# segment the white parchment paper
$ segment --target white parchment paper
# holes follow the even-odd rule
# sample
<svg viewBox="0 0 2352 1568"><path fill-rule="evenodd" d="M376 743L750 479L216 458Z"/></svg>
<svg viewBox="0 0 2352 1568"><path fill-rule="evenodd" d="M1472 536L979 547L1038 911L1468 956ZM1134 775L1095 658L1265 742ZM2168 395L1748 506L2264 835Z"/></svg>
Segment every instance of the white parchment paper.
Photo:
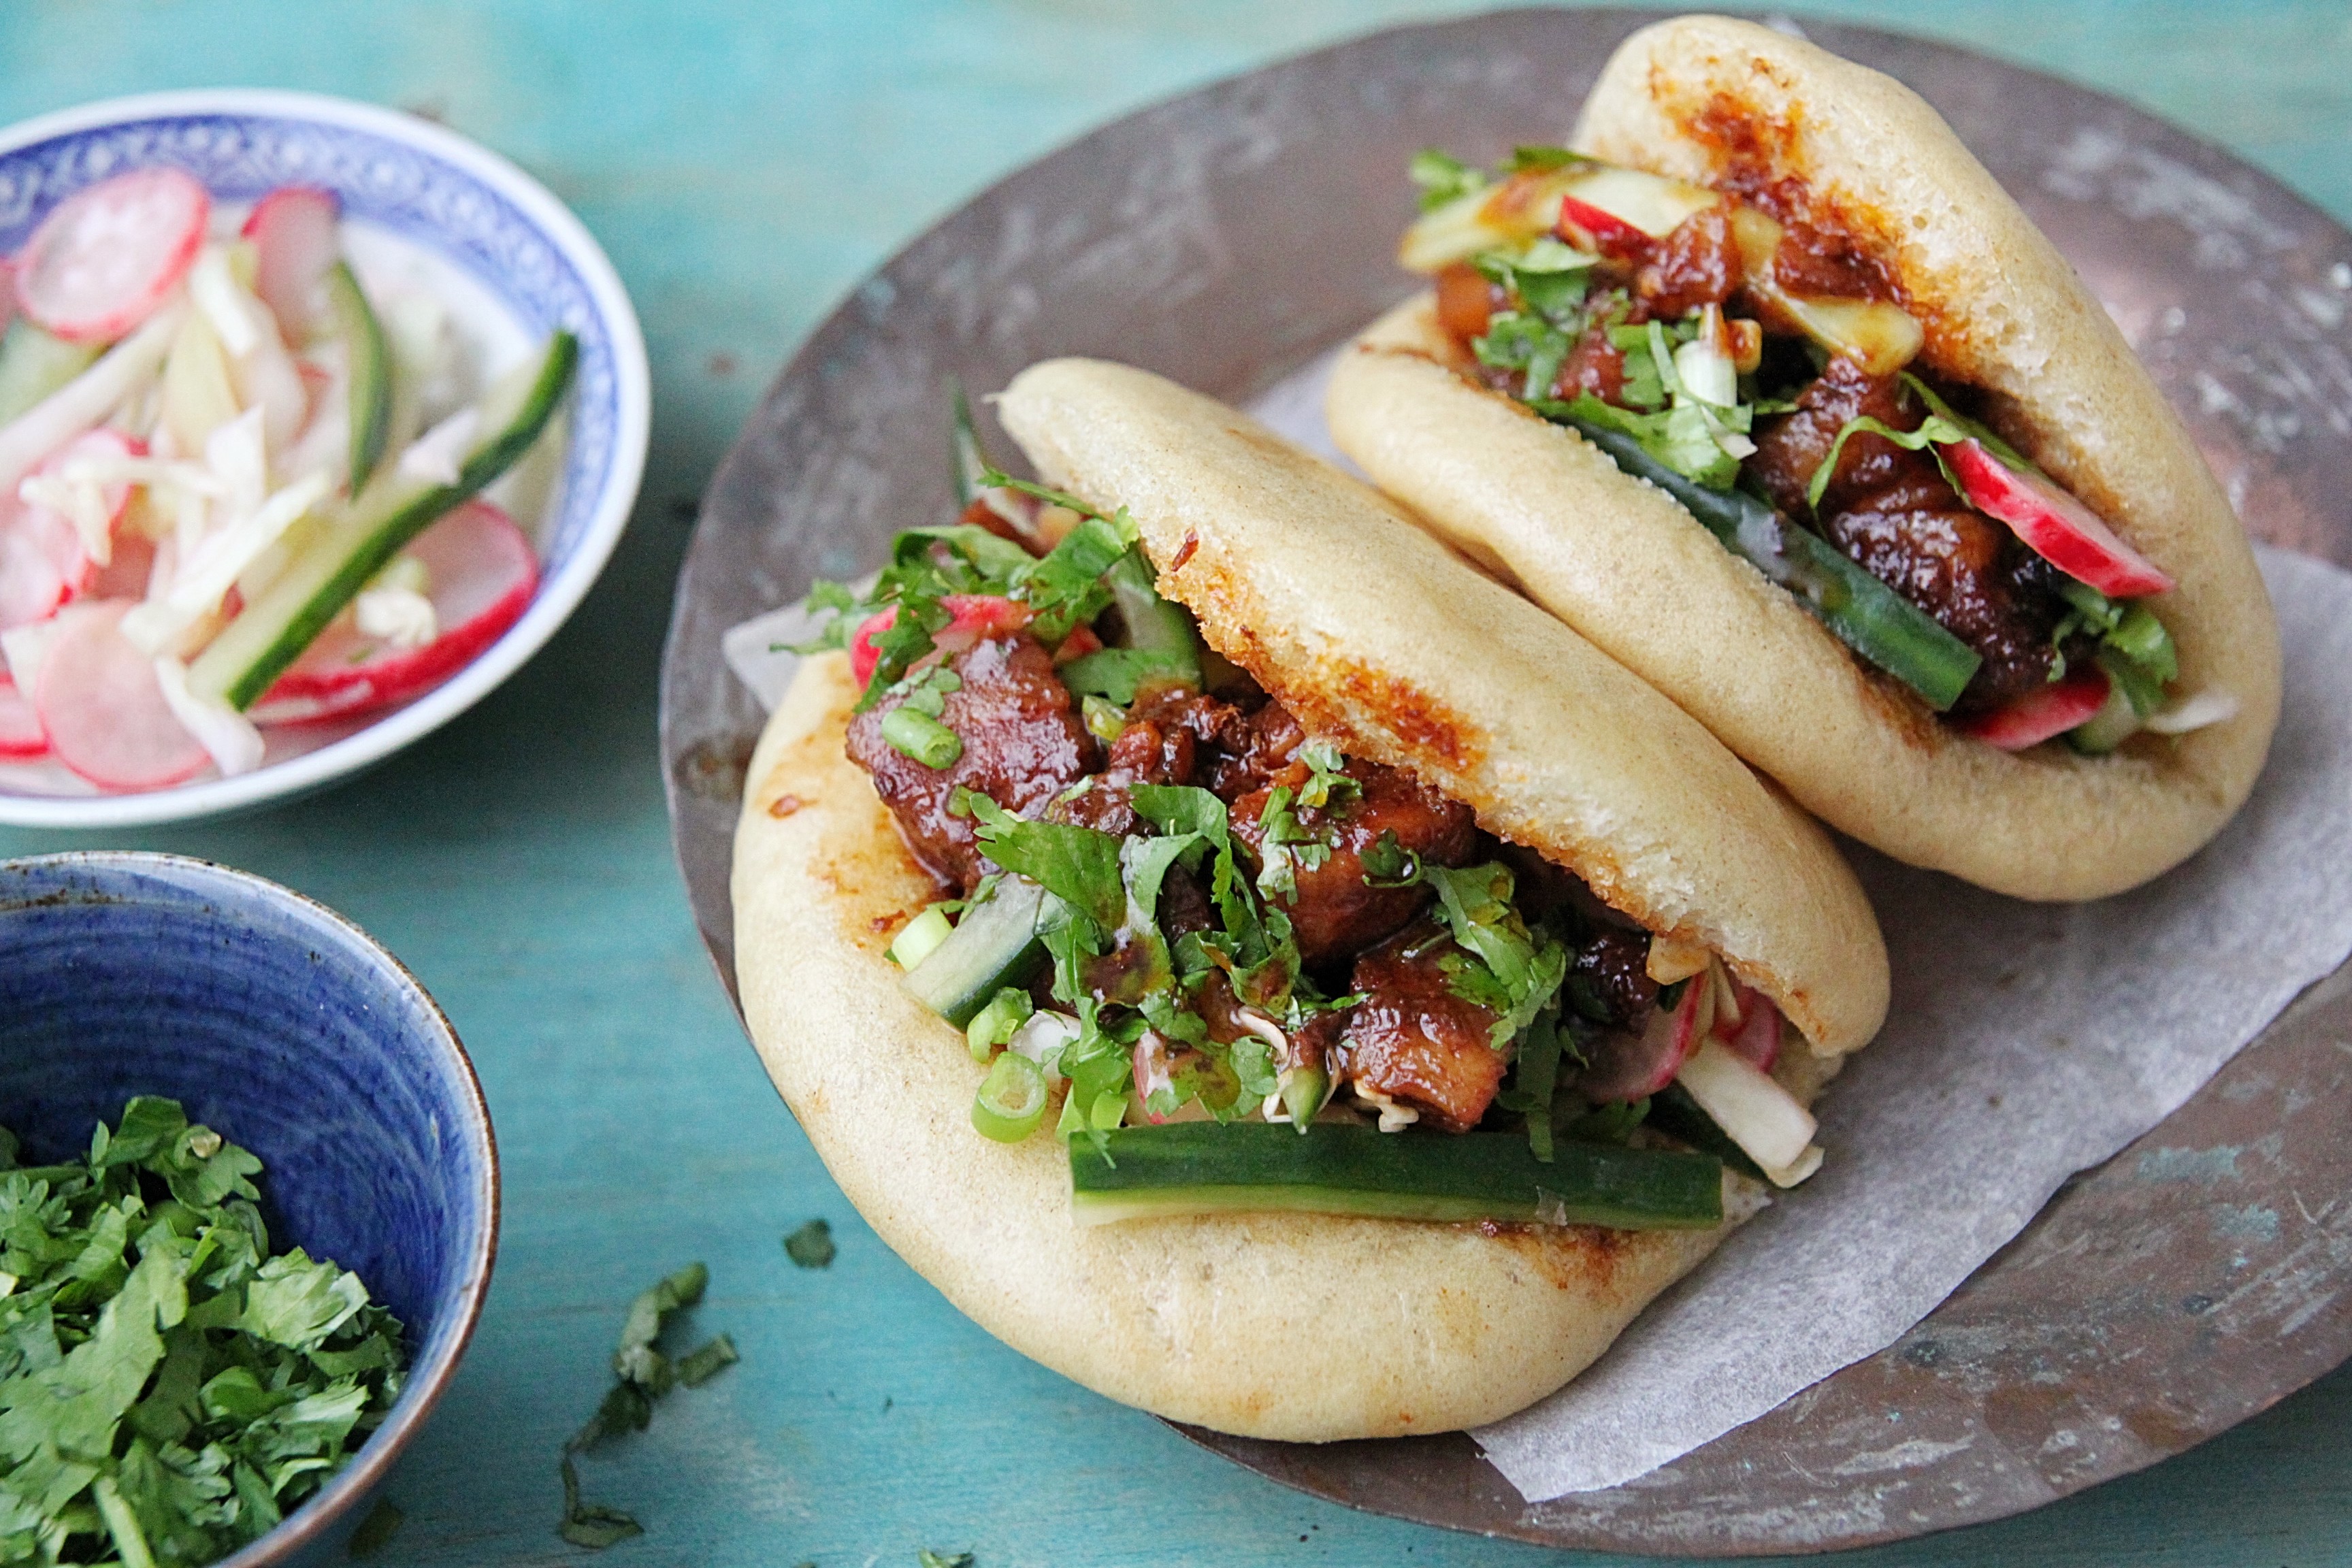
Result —
<svg viewBox="0 0 2352 1568"><path fill-rule="evenodd" d="M2021 1229L2068 1175L2103 1162L2180 1106L2298 994L2352 953L2352 575L2303 556L2262 551L2286 652L2285 709L2266 770L2247 806L2205 851L2148 887L2094 904L2057 907L2020 903L1848 847L1885 932L1895 984L1887 1026L1848 1067L1817 1106L1827 1160L1819 1174L1736 1233L1706 1265L1647 1309L1601 1362L1548 1401L1473 1435L1501 1472L1531 1501L1622 1485L1769 1411L1801 1389L1895 1341ZM1295 441L1335 457L1319 413L1328 358L1266 393L1253 411Z"/></svg>

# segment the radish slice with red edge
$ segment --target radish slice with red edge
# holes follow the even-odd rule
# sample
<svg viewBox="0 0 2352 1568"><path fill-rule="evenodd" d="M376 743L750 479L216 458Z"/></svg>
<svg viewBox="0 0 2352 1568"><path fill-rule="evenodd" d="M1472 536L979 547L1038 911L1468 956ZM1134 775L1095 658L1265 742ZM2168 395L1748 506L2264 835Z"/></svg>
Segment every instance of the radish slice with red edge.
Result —
<svg viewBox="0 0 2352 1568"><path fill-rule="evenodd" d="M1648 237L1639 226L1571 195L1562 197L1559 223L1560 237L1574 246L1606 253L1637 250L1648 241Z"/></svg>
<svg viewBox="0 0 2352 1568"><path fill-rule="evenodd" d="M184 782L210 761L204 745L177 720L162 691L152 659L120 634L119 624L130 601L100 601L72 606L63 612L41 663L34 706L53 753L73 772L103 789L121 792L151 790Z"/></svg>
<svg viewBox="0 0 2352 1568"><path fill-rule="evenodd" d="M1028 607L999 595L948 595L939 601L953 616L949 626L934 635L935 645L950 652L961 651L985 637L1021 629L1030 620ZM861 687L866 683L881 658L873 639L895 625L897 607L893 605L869 617L858 626L850 642L853 677Z"/></svg>
<svg viewBox="0 0 2352 1568"><path fill-rule="evenodd" d="M58 512L11 498L0 498L0 631L45 620L86 590L94 571L73 522Z"/></svg>
<svg viewBox="0 0 2352 1568"><path fill-rule="evenodd" d="M1782 1042L1781 1016L1773 1003L1760 993L1744 986L1740 987L1744 1018L1737 1032L1725 1041L1727 1047L1761 1070L1769 1071L1777 1060Z"/></svg>
<svg viewBox="0 0 2352 1568"><path fill-rule="evenodd" d="M153 167L121 174L72 195L46 217L17 257L16 288L18 305L30 319L58 337L76 342L105 342L123 336L152 314L178 285L202 247L211 202L204 184L177 168Z"/></svg>
<svg viewBox="0 0 2352 1568"><path fill-rule="evenodd" d="M2072 671L2064 678L1991 712L1955 721L1955 728L1964 734L2006 752L2021 751L2069 731L2095 716L2106 702L2110 681L2105 673L2093 665Z"/></svg>
<svg viewBox="0 0 2352 1568"><path fill-rule="evenodd" d="M0 631L37 622L93 588L101 570L89 554L89 545L70 517L47 506L12 498L0 498ZM86 432L54 453L34 470L36 476L52 474L74 459L122 459L143 454L144 445L109 428ZM106 486L102 492L108 534L114 533L127 507L131 488L127 480ZM144 591L144 575L127 593L134 597Z"/></svg>
<svg viewBox="0 0 2352 1568"><path fill-rule="evenodd" d="M258 725L314 723L346 718L413 697L445 679L485 651L523 615L536 591L539 565L528 540L505 511L476 500L435 523L406 548L426 569L438 634L422 647L404 648L359 631L350 617L341 617L321 634L251 708L247 716Z"/></svg>
<svg viewBox="0 0 2352 1568"><path fill-rule="evenodd" d="M299 342L323 315L321 284L339 255L338 232L341 202L333 193L314 186L290 185L271 190L257 203L240 232L257 247L256 291L278 320L282 335L290 342Z"/></svg>
<svg viewBox="0 0 2352 1568"><path fill-rule="evenodd" d="M1575 1075L1574 1084L1580 1092L1599 1102L1637 1100L1664 1090L1704 1038L1711 1017L1711 984L1704 971L1687 981L1677 1005L1671 1012L1652 1007L1641 1034L1621 1029L1609 1032L1594 1044L1591 1062Z"/></svg>
<svg viewBox="0 0 2352 1568"><path fill-rule="evenodd" d="M5 673L0 673L0 759L22 759L42 755L48 748L47 737L32 701L24 695Z"/></svg>
<svg viewBox="0 0 2352 1568"><path fill-rule="evenodd" d="M2175 581L2118 538L2108 526L2074 497L2042 476L2010 468L1976 439L1945 445L1941 454L1960 480L1967 501L1977 510L2010 526L2028 547L2067 574L2113 598L2140 597L2171 591Z"/></svg>

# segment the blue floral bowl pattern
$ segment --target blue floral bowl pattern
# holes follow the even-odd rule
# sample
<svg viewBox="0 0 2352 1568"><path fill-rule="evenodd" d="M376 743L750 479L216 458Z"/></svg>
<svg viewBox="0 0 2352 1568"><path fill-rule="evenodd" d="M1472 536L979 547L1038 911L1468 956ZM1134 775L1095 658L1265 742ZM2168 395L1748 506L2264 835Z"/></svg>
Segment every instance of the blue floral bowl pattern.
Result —
<svg viewBox="0 0 2352 1568"><path fill-rule="evenodd" d="M649 424L649 378L639 322L606 257L574 216L535 179L463 137L413 116L319 94L235 89L152 95L100 102L0 131L0 255L13 254L50 210L78 191L126 170L165 164L187 171L222 204L247 204L278 185L299 183L333 190L348 214L442 257L478 280L534 339L562 327L578 336L581 351L564 470L542 538L541 582L531 607L498 644L443 686L352 735L236 779L210 780L152 794L89 799L0 794L0 821L47 826L93 826L184 819L301 792L373 762L464 710L541 647L593 583L625 525L641 478Z"/></svg>
<svg viewBox="0 0 2352 1568"><path fill-rule="evenodd" d="M490 1123L468 1059L440 1010L393 957L338 915L271 882L200 861L152 854L92 852L0 863L0 1123L22 1137L28 1160L53 1160L86 1147L93 1122L115 1120L132 1095L161 1094L264 1160L265 1215L275 1239L354 1268L404 1322L412 1363L403 1398L348 1468L270 1534L226 1561L236 1568L328 1560L364 1510L359 1510L442 1394L470 1336L488 1284L499 1199Z"/></svg>

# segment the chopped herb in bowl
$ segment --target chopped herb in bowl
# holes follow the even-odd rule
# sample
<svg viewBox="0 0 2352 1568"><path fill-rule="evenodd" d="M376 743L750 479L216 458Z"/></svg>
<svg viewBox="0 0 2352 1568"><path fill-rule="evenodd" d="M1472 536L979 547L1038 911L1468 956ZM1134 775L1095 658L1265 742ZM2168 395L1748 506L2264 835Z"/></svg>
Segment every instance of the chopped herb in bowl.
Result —
<svg viewBox="0 0 2352 1568"><path fill-rule="evenodd" d="M0 1563L205 1563L265 1534L339 1471L394 1405L402 1384L401 1326L355 1274L295 1248L275 1254L258 1206L261 1161L205 1126L191 1125L176 1100L143 1096L129 1101L116 1128L95 1127L86 1157L49 1166L20 1165L16 1138L0 1129Z"/></svg>

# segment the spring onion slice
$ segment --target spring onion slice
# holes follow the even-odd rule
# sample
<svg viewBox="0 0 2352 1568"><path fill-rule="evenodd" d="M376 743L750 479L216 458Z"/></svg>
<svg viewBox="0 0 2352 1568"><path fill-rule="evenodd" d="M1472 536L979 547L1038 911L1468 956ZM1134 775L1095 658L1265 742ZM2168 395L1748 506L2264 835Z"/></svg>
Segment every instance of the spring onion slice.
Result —
<svg viewBox="0 0 2352 1568"><path fill-rule="evenodd" d="M1793 523L1765 502L1740 490L1717 490L1683 477L1650 456L1632 437L1570 417L1562 421L1610 456L1622 471L1651 482L1675 498L1725 544L1804 603L1824 626L1864 659L1909 686L1937 712L1950 709L1979 668L1981 658L1958 638L1822 538Z"/></svg>
<svg viewBox="0 0 2352 1568"><path fill-rule="evenodd" d="M974 1129L995 1142L1012 1143L1022 1142L1032 1134L1044 1118L1048 1100L1046 1081L1039 1065L1020 1054L1007 1051L997 1058L977 1091L971 1114Z"/></svg>
<svg viewBox="0 0 2352 1568"><path fill-rule="evenodd" d="M1722 1222L1720 1161L1707 1154L1564 1142L1549 1164L1536 1162L1522 1133L1382 1133L1360 1125L1317 1124L1302 1130L1262 1122L1183 1122L1110 1131L1102 1140L1072 1139L1073 1218L1082 1226L1145 1217L1255 1211L1313 1212L1405 1219L1593 1225L1622 1229L1707 1228Z"/></svg>

